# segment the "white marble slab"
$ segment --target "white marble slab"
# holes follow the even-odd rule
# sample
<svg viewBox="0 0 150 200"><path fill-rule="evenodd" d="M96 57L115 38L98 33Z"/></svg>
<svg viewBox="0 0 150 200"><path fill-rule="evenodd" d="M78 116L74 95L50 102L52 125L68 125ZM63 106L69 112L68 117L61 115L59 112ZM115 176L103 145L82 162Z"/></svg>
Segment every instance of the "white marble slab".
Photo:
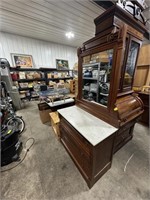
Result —
<svg viewBox="0 0 150 200"><path fill-rule="evenodd" d="M65 104L69 103L74 102L74 99L70 98L68 99L60 100L48 103L47 104L51 107L53 107Z"/></svg>
<svg viewBox="0 0 150 200"><path fill-rule="evenodd" d="M80 108L76 106L73 106L57 110L77 131L84 137L94 146L96 145L111 135L116 131L117 131L117 128L114 127L107 123L92 115Z"/></svg>

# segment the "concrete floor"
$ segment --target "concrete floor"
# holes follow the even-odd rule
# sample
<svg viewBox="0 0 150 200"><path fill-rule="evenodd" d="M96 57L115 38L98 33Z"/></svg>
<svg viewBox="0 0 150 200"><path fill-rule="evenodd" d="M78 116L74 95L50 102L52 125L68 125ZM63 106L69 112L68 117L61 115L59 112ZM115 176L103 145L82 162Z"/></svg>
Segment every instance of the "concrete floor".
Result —
<svg viewBox="0 0 150 200"><path fill-rule="evenodd" d="M4 200L104 200L142 200L142 199L146 200L150 199L149 164L149 132L148 128L137 123L134 130L134 135L133 139L114 155L112 166L110 170L89 190L84 180L63 146L61 144L56 138L51 126L42 124L39 117L37 106L37 102L32 102L28 104L27 108L20 111L19 112L23 117L26 123L26 130L21 137L24 143L30 137L34 137L36 142L21 165L10 171L1 174L1 199ZM16 164L17 163L13 163L2 168L6 169ZM125 165L131 156L132 156L126 167L126 171L124 172ZM22 150L21 157L22 158L26 150Z"/></svg>

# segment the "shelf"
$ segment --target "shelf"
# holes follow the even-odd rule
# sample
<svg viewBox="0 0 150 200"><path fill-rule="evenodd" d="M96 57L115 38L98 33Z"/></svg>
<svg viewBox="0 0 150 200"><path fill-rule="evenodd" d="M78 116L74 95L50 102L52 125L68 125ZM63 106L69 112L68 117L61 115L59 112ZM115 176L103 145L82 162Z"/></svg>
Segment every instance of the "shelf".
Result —
<svg viewBox="0 0 150 200"><path fill-rule="evenodd" d="M10 72L11 72L18 71L16 72L23 71L42 71L38 68L10 68Z"/></svg>
<svg viewBox="0 0 150 200"><path fill-rule="evenodd" d="M93 91L87 90L83 88L82 90L88 92L94 93L97 94L97 91Z"/></svg>
<svg viewBox="0 0 150 200"><path fill-rule="evenodd" d="M63 72L74 71L71 69L65 69L59 70L56 68L39 68L40 71L51 72L55 71L56 72L60 72L65 71Z"/></svg>
<svg viewBox="0 0 150 200"><path fill-rule="evenodd" d="M107 96L110 94L99 93L101 94L99 95Z"/></svg>
<svg viewBox="0 0 150 200"><path fill-rule="evenodd" d="M19 91L27 90L34 89L33 87L27 87L23 88L18 88Z"/></svg>
<svg viewBox="0 0 150 200"><path fill-rule="evenodd" d="M34 87L27 87L31 85L30 84L31 83L37 81L35 82L39 82L44 81L44 84L48 85L48 83L50 80L55 82L59 82L57 81L62 80L73 79L73 71L75 70L70 69L66 69L58 70L55 68L10 68L10 73L16 72L18 74L20 72L24 72L25 74L29 72L38 72L38 73L42 72L43 76L42 74L41 78L36 78L30 77L33 79L28 79L24 77L21 77L25 79L19 79L13 80L13 82L24 83L30 83L25 85L24 86L27 86L23 88L21 87L20 87L17 88L21 95L21 91L25 91L23 92L22 93L26 93L28 90L30 95L31 95L31 92L34 91ZM51 78L47 78L47 74L50 73L56 73L66 72L64 76L68 76L66 77ZM40 96L30 96L26 97L20 97L20 99L27 99L29 100L33 98L37 98ZM20 85L21 86L21 83ZM23 83L22 85L23 86Z"/></svg>
<svg viewBox="0 0 150 200"><path fill-rule="evenodd" d="M83 77L83 79L90 80L96 80L97 82L98 78L93 78L87 77Z"/></svg>
<svg viewBox="0 0 150 200"><path fill-rule="evenodd" d="M34 71L49 72L54 72L52 71L58 72L62 72L75 71L71 69L66 69L58 70L55 68L10 68L10 70L11 72L16 71Z"/></svg>
<svg viewBox="0 0 150 200"><path fill-rule="evenodd" d="M97 94L97 91L91 91L89 92Z"/></svg>
<svg viewBox="0 0 150 200"><path fill-rule="evenodd" d="M30 97L31 96L26 97L28 96L24 97L20 97L21 100L28 99L29 101Z"/></svg>
<svg viewBox="0 0 150 200"><path fill-rule="evenodd" d="M68 79L72 79L74 77L62 77L60 78L47 78L47 80L55 80Z"/></svg>
<svg viewBox="0 0 150 200"><path fill-rule="evenodd" d="M31 98L39 98L38 94L37 96L31 96Z"/></svg>
<svg viewBox="0 0 150 200"><path fill-rule="evenodd" d="M20 97L21 100L28 99L28 100L34 98L39 98L39 96L30 96L26 97Z"/></svg>
<svg viewBox="0 0 150 200"><path fill-rule="evenodd" d="M91 91L83 88L82 90L85 91L89 92Z"/></svg>
<svg viewBox="0 0 150 200"><path fill-rule="evenodd" d="M12 80L15 81L22 82L26 82L39 81L45 81L47 79L45 78L41 78L37 79L22 79Z"/></svg>
<svg viewBox="0 0 150 200"><path fill-rule="evenodd" d="M91 63L87 64L84 64L81 66L85 67L89 67L101 64L99 63Z"/></svg>

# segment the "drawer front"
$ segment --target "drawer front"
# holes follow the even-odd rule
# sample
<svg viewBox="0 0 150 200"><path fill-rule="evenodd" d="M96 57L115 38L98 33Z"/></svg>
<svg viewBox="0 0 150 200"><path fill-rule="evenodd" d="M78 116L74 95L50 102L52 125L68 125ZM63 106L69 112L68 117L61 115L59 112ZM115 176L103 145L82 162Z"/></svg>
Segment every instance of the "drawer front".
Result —
<svg viewBox="0 0 150 200"><path fill-rule="evenodd" d="M149 94L140 94L139 96L143 102L144 105L149 106Z"/></svg>
<svg viewBox="0 0 150 200"><path fill-rule="evenodd" d="M61 139L62 142L65 146L71 156L75 162L82 172L84 172L84 175L86 175L86 178L90 178L92 174L92 160L90 156L85 152L80 144L75 140L67 129L62 125L60 125Z"/></svg>
<svg viewBox="0 0 150 200"><path fill-rule="evenodd" d="M135 126L133 125L137 122L136 121L137 120L132 121L128 123L124 126L119 129L117 133L117 137L118 136L124 132L128 129L130 129L130 127Z"/></svg>
<svg viewBox="0 0 150 200"><path fill-rule="evenodd" d="M89 156L92 155L92 151L93 147L85 138L78 133L78 131L73 128L65 119L61 118L60 125L60 131L62 126L69 134L71 138L72 136L73 140L74 140L79 144L83 151L89 155Z"/></svg>
<svg viewBox="0 0 150 200"><path fill-rule="evenodd" d="M115 144L116 145L120 144L120 143L130 136L129 132L130 132L128 128L127 130L126 130L117 136Z"/></svg>
<svg viewBox="0 0 150 200"><path fill-rule="evenodd" d="M116 150L117 150L121 147L129 140L133 137L132 136L134 125L130 126L132 127L126 127L125 129L125 127L119 130L116 135L114 148L114 152L116 152Z"/></svg>

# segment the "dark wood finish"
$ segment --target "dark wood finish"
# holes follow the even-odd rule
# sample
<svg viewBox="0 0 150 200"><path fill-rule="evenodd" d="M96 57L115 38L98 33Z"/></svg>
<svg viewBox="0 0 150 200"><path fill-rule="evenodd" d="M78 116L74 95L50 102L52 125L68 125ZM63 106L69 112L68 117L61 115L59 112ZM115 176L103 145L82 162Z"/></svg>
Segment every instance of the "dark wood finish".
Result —
<svg viewBox="0 0 150 200"><path fill-rule="evenodd" d="M79 132L72 127L72 125L68 122L62 117L61 116L60 125L60 129L61 141L79 170L87 183L89 188L91 188L96 181L108 170L111 166L113 151L114 141L115 137L115 133L101 142L95 146L94 146L87 141Z"/></svg>
<svg viewBox="0 0 150 200"><path fill-rule="evenodd" d="M120 128L116 133L116 136L114 146L114 153L115 153L129 141L132 139L133 135L133 133L135 122L139 120L139 117L136 118L128 123L124 125L121 127Z"/></svg>
<svg viewBox="0 0 150 200"><path fill-rule="evenodd" d="M94 20L94 21L96 25L96 35L100 32L106 29L112 27L110 26L115 25L114 22L114 16L118 17L120 19L124 22L138 31L144 34L146 30L145 26L140 22L138 23L136 19L131 16L133 15L131 15L120 7L121 6L115 5L113 6L101 15ZM102 28L100 25L102 23L103 23L105 22L105 24Z"/></svg>
<svg viewBox="0 0 150 200"><path fill-rule="evenodd" d="M149 98L150 94L143 92L139 92L139 94L138 92L139 96L142 100L144 104L144 111L141 117L140 121L145 124L149 126L149 101L150 103Z"/></svg>
<svg viewBox="0 0 150 200"><path fill-rule="evenodd" d="M116 104L116 105L118 112L118 118L120 121L120 126L122 126L126 124L143 113L143 103L139 97L138 98L137 94L131 94L133 95L128 95L124 97L118 98ZM126 126L128 126L127 124Z"/></svg>
<svg viewBox="0 0 150 200"><path fill-rule="evenodd" d="M129 87L124 87L123 82L129 49L132 41L134 41L139 44L140 49L143 37L143 34L146 30L145 26L140 22L134 19L129 13L125 11L118 5L115 5L109 9L101 15L94 20L96 27L96 32L95 37L87 41L83 45L83 47L78 49L78 85L79 85L78 89L79 93L76 101L77 105L88 112L112 125L122 130L122 126L128 126L132 120L135 124L139 117L143 112L143 104L138 97L134 96L132 88L136 66L134 70L132 82ZM101 106L100 104L96 104L83 99L82 96L82 87L83 83L82 76L82 69L83 57L86 56L104 51L109 49L113 49L113 61L111 75L108 103L107 107ZM128 132L128 140L132 138L130 128L125 132ZM137 62L138 54L135 61L135 67ZM116 135L116 140L120 136ZM131 126L134 127L134 125Z"/></svg>
<svg viewBox="0 0 150 200"><path fill-rule="evenodd" d="M68 123L65 119L61 118L60 127L61 137L61 141L69 153L90 188L91 188L96 181L111 167L112 155L116 152L130 140L132 139L134 126L137 121L143 112L143 104L141 100L137 95L133 94L132 88L133 80L131 83L130 87L124 88L123 79L126 71L125 68L127 63L130 45L132 40L137 42L140 48L143 37L143 34L146 30L144 25L133 17L119 6L115 5L94 20L96 27L96 32L95 37L85 42L82 47L78 49L78 95L76 101L77 106L106 122L118 128L118 131L95 146L93 146L89 143L81 135L78 131L74 129L72 125ZM91 102L82 98L83 72L82 74L83 57L102 52L113 48L113 59L110 80L109 96L108 97L107 107L97 103ZM130 74L134 76L135 70ZM137 60L138 54L135 60L135 66Z"/></svg>

